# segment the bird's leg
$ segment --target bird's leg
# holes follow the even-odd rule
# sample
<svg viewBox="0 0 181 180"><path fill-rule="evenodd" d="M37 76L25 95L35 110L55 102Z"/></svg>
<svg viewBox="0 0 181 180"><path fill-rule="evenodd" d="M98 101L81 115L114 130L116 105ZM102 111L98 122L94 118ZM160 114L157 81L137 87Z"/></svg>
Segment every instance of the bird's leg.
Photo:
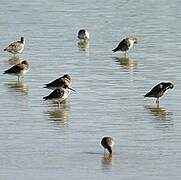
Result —
<svg viewBox="0 0 181 180"><path fill-rule="evenodd" d="M20 76L18 74L18 83L20 80Z"/></svg>
<svg viewBox="0 0 181 180"><path fill-rule="evenodd" d="M157 106L159 106L159 98L157 98L156 101Z"/></svg>
<svg viewBox="0 0 181 180"><path fill-rule="evenodd" d="M127 51L125 51L124 56L125 54L125 58L127 58Z"/></svg>
<svg viewBox="0 0 181 180"><path fill-rule="evenodd" d="M60 108L60 101L58 101L58 108Z"/></svg>

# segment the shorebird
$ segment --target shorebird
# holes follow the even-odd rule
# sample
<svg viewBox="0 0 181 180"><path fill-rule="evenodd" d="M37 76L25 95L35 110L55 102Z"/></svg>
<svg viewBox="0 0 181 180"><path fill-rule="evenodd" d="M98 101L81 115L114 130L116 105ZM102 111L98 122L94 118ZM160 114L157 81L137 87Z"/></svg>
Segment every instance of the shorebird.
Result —
<svg viewBox="0 0 181 180"><path fill-rule="evenodd" d="M69 85L64 85L63 87L54 89L48 96L43 97L44 100L50 100L57 101L60 108L60 103L66 99L67 99L68 95L69 97L70 91L71 90L75 92L76 92L75 90L69 87L67 86Z"/></svg>
<svg viewBox="0 0 181 180"><path fill-rule="evenodd" d="M83 41L88 40L89 40L89 35L88 31L84 29L80 29L78 33L78 38Z"/></svg>
<svg viewBox="0 0 181 180"><path fill-rule="evenodd" d="M7 51L15 55L19 53L23 53L22 52L24 49L25 44L25 40L24 37L21 37L21 39L17 41L12 43L7 47L3 50L6 51Z"/></svg>
<svg viewBox="0 0 181 180"><path fill-rule="evenodd" d="M6 74L18 76L18 82L20 80L20 76L22 76L26 74L30 69L30 67L27 61L22 61L22 62L13 66L7 70L5 70L3 74Z"/></svg>
<svg viewBox="0 0 181 180"><path fill-rule="evenodd" d="M127 51L131 49L136 42L137 44L137 40L138 41L136 37L128 37L130 38L126 38L121 41L116 48L112 50L113 52L122 51L124 52L126 58L127 56Z"/></svg>
<svg viewBox="0 0 181 180"><path fill-rule="evenodd" d="M72 83L72 79L71 79L70 75L66 74L61 77L57 79L56 79L53 81L47 84L46 83L44 88L54 89L64 87L62 86L68 85L66 86L70 87Z"/></svg>
<svg viewBox="0 0 181 180"><path fill-rule="evenodd" d="M112 148L114 145L115 144L112 138L110 137L103 137L101 141L101 145L105 148L103 149L107 149L108 150L111 155L112 153Z"/></svg>
<svg viewBox="0 0 181 180"><path fill-rule="evenodd" d="M156 104L159 105L159 98L164 95L164 94L168 89L172 89L174 86L172 83L168 82L162 82L160 83L151 89L148 93L143 96L146 97L151 97L156 98Z"/></svg>

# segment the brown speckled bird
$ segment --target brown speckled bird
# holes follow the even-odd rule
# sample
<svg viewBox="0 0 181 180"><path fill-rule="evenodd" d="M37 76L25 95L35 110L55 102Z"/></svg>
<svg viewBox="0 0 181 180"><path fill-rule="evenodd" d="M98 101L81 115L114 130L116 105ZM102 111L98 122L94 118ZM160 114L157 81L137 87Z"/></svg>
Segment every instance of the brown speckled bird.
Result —
<svg viewBox="0 0 181 180"><path fill-rule="evenodd" d="M24 49L25 44L25 40L24 37L21 37L21 40L19 40L10 44L9 46L4 49L4 51L10 52L11 53L15 55L15 54L22 53L22 52Z"/></svg>

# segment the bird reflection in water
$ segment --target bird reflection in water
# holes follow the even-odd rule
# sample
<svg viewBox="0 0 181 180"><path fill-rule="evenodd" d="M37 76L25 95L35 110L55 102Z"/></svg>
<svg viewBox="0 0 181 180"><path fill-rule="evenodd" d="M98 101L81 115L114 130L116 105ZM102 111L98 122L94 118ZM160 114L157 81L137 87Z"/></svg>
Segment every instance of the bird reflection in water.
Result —
<svg viewBox="0 0 181 180"><path fill-rule="evenodd" d="M102 168L106 170L111 168L112 166L112 154L104 153L104 157L103 155L101 162L102 160Z"/></svg>
<svg viewBox="0 0 181 180"><path fill-rule="evenodd" d="M18 81L12 81L14 82L10 82L6 84L10 91L17 92L19 92L23 95L28 95L28 87L24 82L20 81L16 82Z"/></svg>
<svg viewBox="0 0 181 180"><path fill-rule="evenodd" d="M129 70L130 71L132 71L137 68L137 62L128 58L122 57L124 58L114 57L115 61L120 65L122 66L120 67L122 67Z"/></svg>
<svg viewBox="0 0 181 180"><path fill-rule="evenodd" d="M8 61L10 65L14 65L20 63L22 61L19 57L13 56L15 57L10 58Z"/></svg>
<svg viewBox="0 0 181 180"><path fill-rule="evenodd" d="M59 108L55 107L54 107L50 109L46 112L44 113L48 115L48 119L52 122L57 125L68 125L69 115L70 104L66 100L62 102L60 107ZM55 102L51 102L55 104L56 107L57 103Z"/></svg>
<svg viewBox="0 0 181 180"><path fill-rule="evenodd" d="M161 120L165 120L163 121L167 120L170 120L170 117L174 114L171 112L169 112L165 109L161 107L160 107L157 105L156 107L146 106L145 105L145 109L149 111L151 115L152 115L158 119Z"/></svg>

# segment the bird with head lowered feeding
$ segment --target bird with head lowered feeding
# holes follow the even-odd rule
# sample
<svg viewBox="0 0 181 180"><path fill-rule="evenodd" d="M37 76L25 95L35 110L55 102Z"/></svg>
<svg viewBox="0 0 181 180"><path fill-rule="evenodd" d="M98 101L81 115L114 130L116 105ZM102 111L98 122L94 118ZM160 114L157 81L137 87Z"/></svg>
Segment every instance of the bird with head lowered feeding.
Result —
<svg viewBox="0 0 181 180"><path fill-rule="evenodd" d="M3 74L7 74L11 75L18 76L18 81L20 80L20 76L22 76L26 74L30 69L30 66L27 61L26 62L25 60L13 66L7 70L5 70Z"/></svg>
<svg viewBox="0 0 181 180"><path fill-rule="evenodd" d="M126 58L127 56L128 49L129 51L133 46L135 44L139 41L138 40L136 37L129 37L124 39L118 44L118 45L115 49L111 50L114 52L121 51L123 51L125 55Z"/></svg>
<svg viewBox="0 0 181 180"><path fill-rule="evenodd" d="M168 89L173 89L174 85L170 82L162 82L158 84L151 89L148 93L143 96L146 97L151 97L156 98L156 104L159 105L159 98L163 96Z"/></svg>
<svg viewBox="0 0 181 180"><path fill-rule="evenodd" d="M80 29L78 32L78 36L77 36L79 40L84 41L89 40L89 34L87 30L85 29Z"/></svg>
<svg viewBox="0 0 181 180"><path fill-rule="evenodd" d="M114 142L112 137L103 137L101 141L101 145L104 147L104 151L106 148L110 154L111 156L112 154L112 147L114 146L115 142Z"/></svg>
<svg viewBox="0 0 181 180"><path fill-rule="evenodd" d="M19 53L22 53L23 49L24 51L25 42L25 38L23 37L21 37L21 39L17 41L12 43L5 48L4 51L6 51L15 55Z"/></svg>

